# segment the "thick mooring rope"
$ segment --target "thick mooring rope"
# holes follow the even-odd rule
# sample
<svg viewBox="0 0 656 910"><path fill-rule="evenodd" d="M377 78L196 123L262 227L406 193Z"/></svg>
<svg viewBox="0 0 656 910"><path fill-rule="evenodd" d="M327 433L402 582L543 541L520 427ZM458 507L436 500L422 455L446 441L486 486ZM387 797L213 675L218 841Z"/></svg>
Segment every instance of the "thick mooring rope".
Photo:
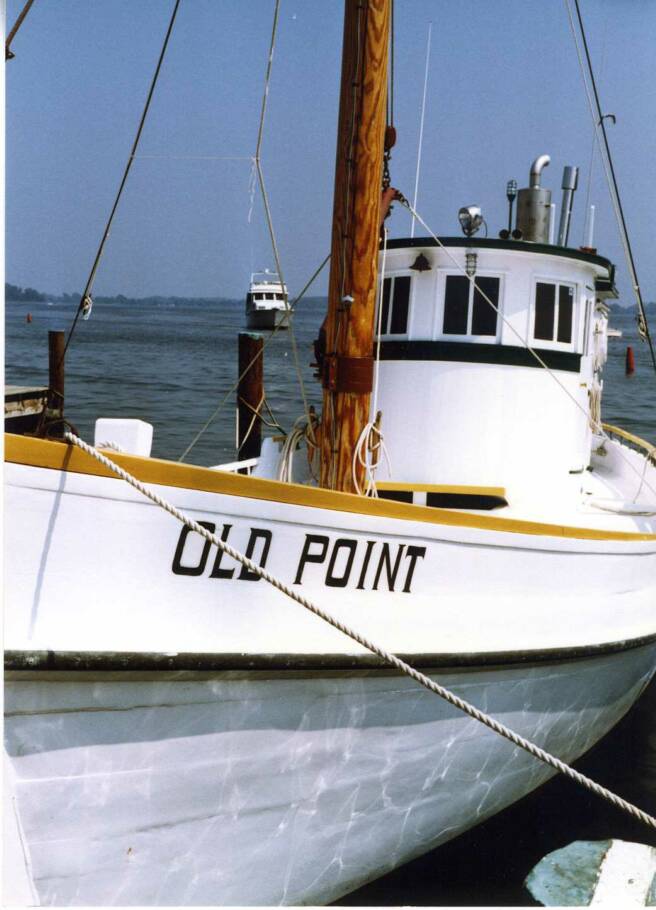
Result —
<svg viewBox="0 0 656 910"><path fill-rule="evenodd" d="M467 702L391 653L380 647L292 589L214 534L189 517L106 456L71 432L65 432L65 437L70 443L78 447L189 528L293 600L427 689L531 755L650 827L656 830L656 819L636 806L618 796Z"/></svg>

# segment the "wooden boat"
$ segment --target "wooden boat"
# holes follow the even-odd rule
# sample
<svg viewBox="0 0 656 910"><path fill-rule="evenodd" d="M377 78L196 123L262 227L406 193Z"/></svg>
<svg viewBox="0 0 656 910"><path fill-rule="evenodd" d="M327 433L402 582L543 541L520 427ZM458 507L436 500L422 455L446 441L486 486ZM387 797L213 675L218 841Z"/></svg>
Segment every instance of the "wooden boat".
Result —
<svg viewBox="0 0 656 910"><path fill-rule="evenodd" d="M652 447L616 428L601 428L599 415L606 298L613 293L613 266L603 257L550 243L528 224L544 204L541 156L532 167L522 239L426 238L379 242L389 1L347 0L335 199L334 244L328 317L317 350L325 397L321 427L306 430L321 450L321 481L313 483L304 453L296 454L295 483L277 480L282 461L295 455L271 441L250 475L154 460L142 427L125 425L112 459L269 572L558 757L570 762L599 740L630 707L652 677L656 663L656 472ZM5 740L9 766L9 828L27 892L50 905L325 904L491 816L539 785L553 772L384 664L150 503L77 448L59 442L6 436L6 625ZM372 449L383 435L390 462L373 472Z"/></svg>

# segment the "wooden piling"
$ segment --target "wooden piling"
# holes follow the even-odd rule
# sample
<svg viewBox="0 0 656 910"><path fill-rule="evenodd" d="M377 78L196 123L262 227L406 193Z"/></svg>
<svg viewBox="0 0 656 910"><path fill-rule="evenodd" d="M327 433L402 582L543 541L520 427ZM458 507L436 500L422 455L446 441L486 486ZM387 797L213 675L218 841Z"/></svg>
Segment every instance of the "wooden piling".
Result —
<svg viewBox="0 0 656 910"><path fill-rule="evenodd" d="M262 424L259 416L264 398L263 369L263 336L252 333L238 333L238 357L239 383L237 391L237 459L242 460L260 456L262 436Z"/></svg>
<svg viewBox="0 0 656 910"><path fill-rule="evenodd" d="M64 357L65 347L65 331L49 331L48 336L49 364L49 408L50 416L59 417L63 416L64 408L65 373L65 361ZM63 424L56 427L56 432L52 435L61 435L64 429Z"/></svg>

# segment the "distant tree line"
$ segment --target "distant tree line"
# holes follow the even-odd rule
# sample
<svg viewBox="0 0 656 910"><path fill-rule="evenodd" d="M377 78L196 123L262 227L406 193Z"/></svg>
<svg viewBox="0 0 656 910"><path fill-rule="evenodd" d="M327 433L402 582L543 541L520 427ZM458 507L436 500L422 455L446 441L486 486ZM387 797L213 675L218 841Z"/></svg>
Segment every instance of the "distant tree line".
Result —
<svg viewBox="0 0 656 910"><path fill-rule="evenodd" d="M187 303L191 301L201 303L218 303L232 298L214 297L203 298L154 295L141 298L132 298L121 294L112 296L94 295L93 300L98 303L109 304L115 303L120 304L132 303L137 304L164 304ZM5 300L13 302L40 302L51 301L61 303L71 303L78 304L81 298L81 292L67 293L56 295L49 295L38 291L30 287L23 288L9 283L5 283ZM307 306L319 305L325 302L325 297L306 297L303 301ZM611 302L610 311L616 313L626 313L630 307L623 306L617 302ZM656 302L652 301L645 304L647 315L656 316Z"/></svg>
<svg viewBox="0 0 656 910"><path fill-rule="evenodd" d="M5 300L13 302L41 302L50 301L58 303L73 303L78 304L82 296L80 292L66 293L58 295L43 293L29 287L24 288L5 282ZM185 303L191 301L202 303L216 303L230 299L219 297L200 298L190 297L155 295L141 298L132 298L122 294L111 296L93 295L94 302L106 304L118 303L151 304Z"/></svg>
<svg viewBox="0 0 656 910"><path fill-rule="evenodd" d="M615 313L624 313L635 310L637 313L637 309L633 301L629 306L624 306L616 302L612 302L609 306L610 312ZM648 315L656 316L656 302L645 302L645 310Z"/></svg>
<svg viewBox="0 0 656 910"><path fill-rule="evenodd" d="M14 302L43 302L48 299L47 295L41 293L31 287L22 288L6 282L5 287L5 299Z"/></svg>

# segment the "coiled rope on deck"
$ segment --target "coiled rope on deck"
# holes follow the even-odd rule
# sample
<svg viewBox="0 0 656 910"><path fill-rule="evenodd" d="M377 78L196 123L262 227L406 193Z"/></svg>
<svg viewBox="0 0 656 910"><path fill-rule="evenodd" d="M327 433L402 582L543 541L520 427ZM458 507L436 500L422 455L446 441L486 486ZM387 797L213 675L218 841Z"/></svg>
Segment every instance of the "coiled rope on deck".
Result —
<svg viewBox="0 0 656 910"><path fill-rule="evenodd" d="M72 444L79 448L161 508L262 579L321 619L436 695L539 760L648 826L656 831L656 818L579 772L564 762L544 750L417 670L395 655L385 650L298 593L177 508L106 456L71 432L67 432L63 435Z"/></svg>

